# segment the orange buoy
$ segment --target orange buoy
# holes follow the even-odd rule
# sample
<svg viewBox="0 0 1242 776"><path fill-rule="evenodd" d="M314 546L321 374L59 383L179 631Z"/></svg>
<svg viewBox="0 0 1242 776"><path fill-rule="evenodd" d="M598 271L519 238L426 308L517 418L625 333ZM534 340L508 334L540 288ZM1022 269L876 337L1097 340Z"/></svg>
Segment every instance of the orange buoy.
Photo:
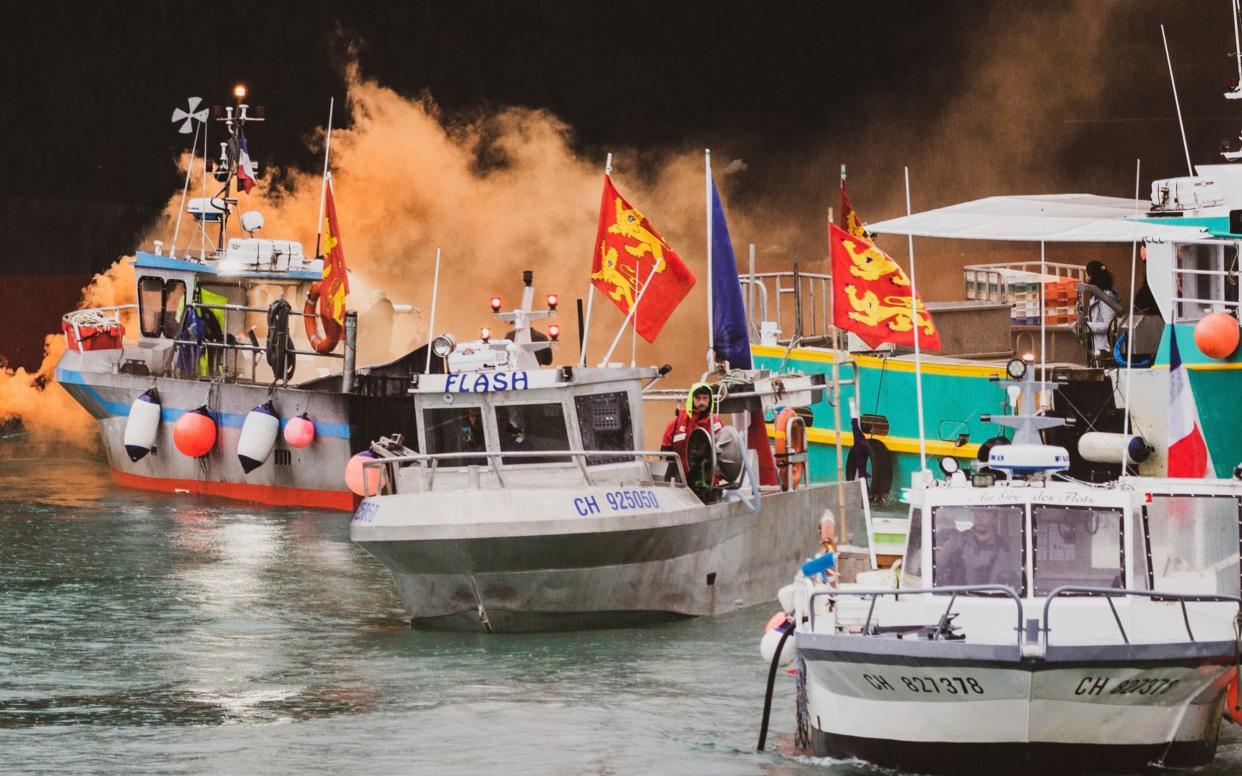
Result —
<svg viewBox="0 0 1242 776"><path fill-rule="evenodd" d="M315 435L315 425L307 413L302 414L288 421L284 430L284 437L288 445L292 448L305 448L313 442Z"/></svg>
<svg viewBox="0 0 1242 776"><path fill-rule="evenodd" d="M1237 319L1225 312L1216 312L1206 316L1197 323L1194 330L1195 344L1204 355L1216 359L1225 359L1231 356L1238 348L1240 331Z"/></svg>
<svg viewBox="0 0 1242 776"><path fill-rule="evenodd" d="M779 611L771 617L764 627L764 632L766 633L784 625L789 618L786 612L783 611Z"/></svg>
<svg viewBox="0 0 1242 776"><path fill-rule="evenodd" d="M383 470L379 468L366 469L363 464L378 459L375 454L368 450L354 455L347 463L345 470L345 478L348 488L358 496L364 497L377 495L384 480Z"/></svg>
<svg viewBox="0 0 1242 776"><path fill-rule="evenodd" d="M780 481L784 490L796 489L800 484L806 466L805 462L789 463L787 456L806 452L806 444L805 427L797 410L792 407L784 407L774 421L774 434ZM797 422L789 422L797 418Z"/></svg>
<svg viewBox="0 0 1242 776"><path fill-rule="evenodd" d="M176 447L182 454L194 458L200 458L208 454L215 445L217 430L216 424L205 405L185 413L175 422L173 429L173 440Z"/></svg>

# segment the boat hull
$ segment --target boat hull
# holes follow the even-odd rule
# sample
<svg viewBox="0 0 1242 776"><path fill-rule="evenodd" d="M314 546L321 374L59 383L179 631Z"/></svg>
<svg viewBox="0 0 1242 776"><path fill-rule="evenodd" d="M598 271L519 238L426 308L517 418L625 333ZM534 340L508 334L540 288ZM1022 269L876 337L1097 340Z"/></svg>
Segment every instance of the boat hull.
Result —
<svg viewBox="0 0 1242 776"><path fill-rule="evenodd" d="M205 381L87 370L78 353L68 351L57 366L57 381L98 421L102 445L115 481L122 486L157 492L202 494L269 504L352 510L359 500L346 488L344 468L354 451L348 397L336 392L232 383L215 384ZM307 411L316 423L316 438L308 448L292 449L278 435L276 447L266 461L249 473L244 471L236 453L246 413L271 399L284 421ZM123 445L131 402L149 388L157 389L161 404L161 419L151 452L134 462ZM217 424L217 440L207 455L197 460L180 453L173 442L173 427L179 416L207 403Z"/></svg>
<svg viewBox="0 0 1242 776"><path fill-rule="evenodd" d="M556 505L570 500L571 493L545 492L533 499L544 506L527 512L527 519L485 526L465 520L425 525L421 531L398 536L367 526L366 501L351 527L351 535L390 569L413 625L418 628L481 631L536 631L627 626L682 617L720 614L773 600L789 570L805 559L816 534L819 515L836 491L815 487L764 496L757 515L737 501L705 506L685 502L645 514L595 518L557 518ZM521 515L522 504L510 502L509 507ZM671 500L668 493L660 495L661 503Z"/></svg>
<svg viewBox="0 0 1242 776"><path fill-rule="evenodd" d="M1228 681L1233 677L1233 642L1050 648L1045 655L1023 656L1017 648L925 642L903 645L897 640L866 639L883 654L855 652L842 640L862 641L862 637L809 634L799 636L799 650L806 662L810 745L815 755L866 760L884 766L924 773L948 773L1133 771L1150 765L1195 766L1213 761Z"/></svg>

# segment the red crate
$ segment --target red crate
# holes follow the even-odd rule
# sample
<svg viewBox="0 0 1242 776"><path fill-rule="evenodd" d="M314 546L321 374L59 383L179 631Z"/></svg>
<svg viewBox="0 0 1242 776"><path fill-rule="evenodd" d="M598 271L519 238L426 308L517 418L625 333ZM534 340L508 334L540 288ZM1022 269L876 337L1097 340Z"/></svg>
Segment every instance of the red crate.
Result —
<svg viewBox="0 0 1242 776"><path fill-rule="evenodd" d="M118 324L103 326L75 325L67 321L62 320L62 330L65 336L68 347L79 352L118 349L122 348L123 327Z"/></svg>

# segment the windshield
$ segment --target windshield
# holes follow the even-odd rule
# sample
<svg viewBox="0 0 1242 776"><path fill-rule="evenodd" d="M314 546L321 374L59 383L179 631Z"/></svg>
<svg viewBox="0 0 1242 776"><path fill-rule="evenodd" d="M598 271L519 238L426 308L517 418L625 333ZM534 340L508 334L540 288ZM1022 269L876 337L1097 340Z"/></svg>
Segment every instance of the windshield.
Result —
<svg viewBox="0 0 1242 776"><path fill-rule="evenodd" d="M1239 596L1239 506L1236 498L1220 496L1162 496L1153 494L1145 510L1145 521L1149 537L1153 589L1159 591Z"/></svg>
<svg viewBox="0 0 1242 776"><path fill-rule="evenodd" d="M1032 507L1035 561L1035 595L1046 595L1059 586L1072 586L1120 589L1124 587L1122 548L1122 510L1116 509L1036 505Z"/></svg>
<svg viewBox="0 0 1242 776"><path fill-rule="evenodd" d="M996 584L1009 586L1021 595L1024 591L1024 508L1018 505L940 507L933 509L933 573L935 586Z"/></svg>

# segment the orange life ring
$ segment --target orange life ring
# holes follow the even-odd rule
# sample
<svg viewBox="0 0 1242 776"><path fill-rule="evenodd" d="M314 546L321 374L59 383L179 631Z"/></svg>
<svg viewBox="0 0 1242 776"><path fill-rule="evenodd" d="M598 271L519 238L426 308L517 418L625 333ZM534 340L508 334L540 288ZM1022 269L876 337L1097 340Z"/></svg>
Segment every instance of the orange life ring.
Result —
<svg viewBox="0 0 1242 776"><path fill-rule="evenodd" d="M1238 679L1236 674L1228 686L1226 707L1224 713L1226 719L1236 724L1242 725L1242 712L1238 708Z"/></svg>
<svg viewBox="0 0 1242 776"><path fill-rule="evenodd" d="M805 461L790 464L787 457L792 454L805 453L807 448L804 422L795 408L785 407L777 416L774 423L775 431L776 454L780 479L783 490L789 490L797 488L801 482L806 465ZM799 422L790 427L789 421L793 418L797 418ZM791 432L787 434L786 428L791 428Z"/></svg>
<svg viewBox="0 0 1242 776"><path fill-rule="evenodd" d="M324 315L317 309L321 291L321 283L315 283L310 289L303 310L303 316L305 329L310 345L316 352L324 354L331 353L339 342L342 333L340 325L332 318ZM322 320L324 332L321 336L318 330L318 320Z"/></svg>

